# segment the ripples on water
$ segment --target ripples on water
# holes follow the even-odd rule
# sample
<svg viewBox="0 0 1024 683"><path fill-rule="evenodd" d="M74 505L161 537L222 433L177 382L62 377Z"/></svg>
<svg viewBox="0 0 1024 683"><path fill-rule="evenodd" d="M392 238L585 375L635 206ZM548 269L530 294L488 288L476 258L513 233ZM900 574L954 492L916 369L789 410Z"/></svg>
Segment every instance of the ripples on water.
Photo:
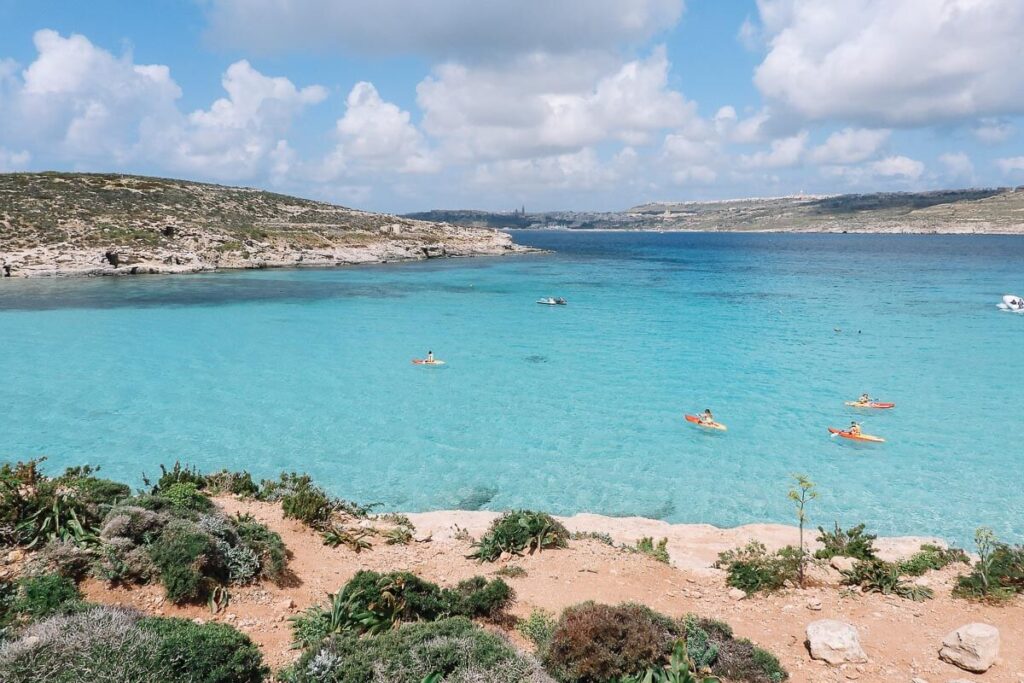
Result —
<svg viewBox="0 0 1024 683"><path fill-rule="evenodd" d="M0 387L0 458L48 456L51 469L84 462L101 464L108 475L140 482L140 474L179 457L205 468L246 468L263 477L285 469L307 470L339 495L396 509L537 507L560 513L588 511L730 525L754 521L793 521L786 493L791 472L806 472L823 492L811 513L812 524L865 522L882 533L934 533L967 543L975 526L987 523L1008 539L1024 540L1022 507L1024 318L996 311L1000 295L1024 290L1024 239L993 237L518 233L518 239L558 251L552 255L326 270L278 270L180 276L37 281L0 280ZM847 425L856 415L841 404L865 390L899 404L893 412L862 415L865 431L887 437L882 447L857 447L828 438L825 427ZM684 424L680 415L711 406L730 432L711 435ZM429 349L449 363L444 370L410 366ZM537 306L538 296L568 297L566 307Z"/></svg>

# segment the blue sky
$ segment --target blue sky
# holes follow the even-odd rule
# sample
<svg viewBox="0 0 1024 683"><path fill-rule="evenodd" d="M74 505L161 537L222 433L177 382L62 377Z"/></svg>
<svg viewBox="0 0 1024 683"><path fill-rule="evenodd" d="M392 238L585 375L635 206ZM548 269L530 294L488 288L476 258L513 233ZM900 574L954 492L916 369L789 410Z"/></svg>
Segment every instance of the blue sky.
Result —
<svg viewBox="0 0 1024 683"><path fill-rule="evenodd" d="M371 209L398 212L435 208L622 209L646 201L1024 184L1024 4L1017 0L732 0L521 0L515 3L481 3L476 0L379 0L373 4L351 0L152 0L146 3L0 0L0 171L56 169L142 173L262 187Z"/></svg>

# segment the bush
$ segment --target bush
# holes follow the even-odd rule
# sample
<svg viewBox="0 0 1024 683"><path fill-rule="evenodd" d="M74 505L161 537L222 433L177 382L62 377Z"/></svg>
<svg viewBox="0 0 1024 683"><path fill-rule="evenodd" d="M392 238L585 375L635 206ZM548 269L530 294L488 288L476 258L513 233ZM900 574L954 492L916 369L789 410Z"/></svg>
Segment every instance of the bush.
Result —
<svg viewBox="0 0 1024 683"><path fill-rule="evenodd" d="M763 591L769 592L781 589L788 583L793 583L797 580L800 561L800 550L789 546L770 554L764 545L753 540L743 548L727 551L720 554L715 566L726 569L728 574L727 585L744 590L749 595Z"/></svg>
<svg viewBox="0 0 1024 683"><path fill-rule="evenodd" d="M104 520L100 533L100 538L105 541L109 541L115 538L123 538L131 540L134 544L148 544L157 538L165 525L170 521L170 516L135 505L125 505L111 509Z"/></svg>
<svg viewBox="0 0 1024 683"><path fill-rule="evenodd" d="M155 495L161 494L171 487L177 484L191 484L198 490L205 489L208 480L193 466L182 466L180 462L176 461L172 469L168 470L163 464L160 465L161 475L156 484L152 486L151 493ZM143 474L143 480L146 485L150 484L149 480Z"/></svg>
<svg viewBox="0 0 1024 683"><path fill-rule="evenodd" d="M411 573L401 572L382 574L371 571L359 571L340 592L329 596L330 603L326 608L312 607L292 619L295 643L307 646L318 643L332 633L355 632L378 633L392 628L400 622L417 621L431 621L454 616L477 617L494 617L504 610L512 598L512 589L499 578L491 581L478 577L461 582L453 589L442 588Z"/></svg>
<svg viewBox="0 0 1024 683"><path fill-rule="evenodd" d="M205 475L206 483L206 489L212 494L227 493L244 497L251 497L258 494L259 488L254 482L250 473L246 471L235 472L224 469L218 472Z"/></svg>
<svg viewBox="0 0 1024 683"><path fill-rule="evenodd" d="M210 511L213 507L212 501L206 496L202 494L193 482L175 482L161 490L160 495L168 501L172 507L178 510L205 512Z"/></svg>
<svg viewBox="0 0 1024 683"><path fill-rule="evenodd" d="M280 580L284 573L287 563L287 550L280 535L272 531L265 525L258 522L250 516L239 515L234 522L240 543L255 553L259 560L259 576L273 581Z"/></svg>
<svg viewBox="0 0 1024 683"><path fill-rule="evenodd" d="M187 680L211 683L260 683L270 671L264 666L259 648L246 636L229 625L214 623L200 625L186 619L170 618L142 618L138 625L145 631L155 634L159 639L157 655L171 671L171 680Z"/></svg>
<svg viewBox="0 0 1024 683"><path fill-rule="evenodd" d="M735 638L730 626L720 621L698 618L694 615L689 615L683 620L687 650L698 671L705 671L732 681L743 681L749 683L780 683L788 678L788 674L774 655L753 645L749 640Z"/></svg>
<svg viewBox="0 0 1024 683"><path fill-rule="evenodd" d="M94 576L111 584L129 585L139 583L147 583L160 577L160 573L145 547L135 545L130 539L117 537L102 545L98 551L99 556L90 569Z"/></svg>
<svg viewBox="0 0 1024 683"><path fill-rule="evenodd" d="M655 545L652 537L643 537L637 541L635 548L638 552L650 556L659 561L667 564L671 562L667 549L668 538L662 539Z"/></svg>
<svg viewBox="0 0 1024 683"><path fill-rule="evenodd" d="M640 605L630 604L611 606L589 602L567 608L563 613L553 633L544 658L545 667L560 681L567 683L598 683L644 671L665 662L681 630L673 622Z"/></svg>
<svg viewBox="0 0 1024 683"><path fill-rule="evenodd" d="M992 600L1003 600L1024 592L1024 546L1012 546L999 542L989 529L982 528L977 530L976 537L979 558L969 575L959 577L953 593L958 597Z"/></svg>
<svg viewBox="0 0 1024 683"><path fill-rule="evenodd" d="M433 675L446 683L548 683L551 679L541 671L535 662L519 654L503 639L481 629L465 618L456 617L431 623L404 625L397 629L368 638L358 638L352 634L335 636L318 648L307 651L290 671L289 678L297 683L374 683L380 681L391 683L420 683Z"/></svg>
<svg viewBox="0 0 1024 683"><path fill-rule="evenodd" d="M82 595L74 583L70 580L58 574L44 574L44 575L22 578L18 583L18 592L13 607L14 612L25 615L33 619L40 619L56 614L62 614L77 610L81 605Z"/></svg>
<svg viewBox="0 0 1024 683"><path fill-rule="evenodd" d="M899 566L876 559L865 561L857 561L851 570L842 572L844 584L859 586L864 593L880 593L886 595L896 595L903 598L918 601L933 598L933 591L929 588L911 583L903 579Z"/></svg>
<svg viewBox="0 0 1024 683"><path fill-rule="evenodd" d="M569 535L564 526L545 513L526 510L509 511L493 522L488 531L475 545L476 549L470 556L481 561L496 561L504 551L519 556L525 551L531 553L550 548L563 548L567 546Z"/></svg>
<svg viewBox="0 0 1024 683"><path fill-rule="evenodd" d="M822 527L817 527L820 533L817 539L824 546L813 554L818 559L829 559L836 556L844 556L862 560L875 559L875 549L873 543L878 537L873 534L865 534L865 524L860 524L847 530L841 529L836 521L833 532L828 532Z"/></svg>
<svg viewBox="0 0 1024 683"><path fill-rule="evenodd" d="M258 650L247 637L228 626L217 624L199 625L180 619L146 618L134 610L104 607L93 607L73 615L53 617L29 626L21 635L20 639L0 648L0 679L8 683L27 683L39 681L50 683L165 683L169 681L187 681L195 683L258 683L268 673Z"/></svg>
<svg viewBox="0 0 1024 683"><path fill-rule="evenodd" d="M505 578L521 578L525 577L529 574L526 569L520 566L514 565L505 565L495 571L495 575Z"/></svg>
<svg viewBox="0 0 1024 683"><path fill-rule="evenodd" d="M284 517L298 520L310 527L319 530L325 529L330 522L334 509L331 500L324 490L314 485L308 476L304 475L297 479L293 488L285 493L280 498Z"/></svg>
<svg viewBox="0 0 1024 683"><path fill-rule="evenodd" d="M167 598L176 604L205 598L210 583L204 579L209 575L218 575L223 579L224 570L216 565L218 555L214 538L182 520L175 520L167 525L160 536L149 548L151 558L160 571L161 580L165 588Z"/></svg>
<svg viewBox="0 0 1024 683"><path fill-rule="evenodd" d="M549 645L557 624L557 622L551 614L543 610L534 609L528 618L519 622L516 626L516 631L532 642L537 649L538 653L543 654Z"/></svg>
<svg viewBox="0 0 1024 683"><path fill-rule="evenodd" d="M960 563L969 564L970 560L967 554L959 548L943 548L930 544L923 544L918 552L906 560L902 561L898 565L900 573L911 576L922 576L926 571L940 570L953 563Z"/></svg>
<svg viewBox="0 0 1024 683"><path fill-rule="evenodd" d="M97 556L93 549L82 547L69 540L51 540L33 558L30 565L30 573L55 573L77 582L88 575Z"/></svg>

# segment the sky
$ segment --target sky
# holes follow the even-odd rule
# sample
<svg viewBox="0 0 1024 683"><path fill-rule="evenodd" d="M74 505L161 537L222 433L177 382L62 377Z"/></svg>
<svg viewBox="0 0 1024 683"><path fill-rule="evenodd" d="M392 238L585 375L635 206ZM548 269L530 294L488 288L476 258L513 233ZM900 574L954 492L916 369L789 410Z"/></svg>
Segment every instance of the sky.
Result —
<svg viewBox="0 0 1024 683"><path fill-rule="evenodd" d="M0 171L39 170L124 172L251 186L395 214L436 208L618 210L649 201L685 201L745 197L1023 185L1024 174L1024 0L492 0L146 0L0 0Z"/></svg>

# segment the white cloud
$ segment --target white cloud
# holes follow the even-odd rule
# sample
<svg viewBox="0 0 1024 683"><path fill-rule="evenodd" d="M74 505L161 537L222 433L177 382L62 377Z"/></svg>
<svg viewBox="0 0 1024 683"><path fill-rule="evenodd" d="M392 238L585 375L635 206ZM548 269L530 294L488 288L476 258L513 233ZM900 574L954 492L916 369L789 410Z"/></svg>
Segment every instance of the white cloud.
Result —
<svg viewBox="0 0 1024 683"><path fill-rule="evenodd" d="M444 58L471 55L504 55L534 52L572 52L584 49L605 49L610 45L641 44L656 34L675 25L683 12L683 0L562 0L553 3L546 0L520 0L516 2L482 2L478 0L432 0L428 2L401 0L379 0L369 3L358 0L208 0L209 37L216 45L257 51L320 50L382 54L421 54Z"/></svg>
<svg viewBox="0 0 1024 683"><path fill-rule="evenodd" d="M1010 138L1016 130L1010 122L1003 119L995 118L983 118L971 129L976 139L983 143L992 145L1004 142Z"/></svg>
<svg viewBox="0 0 1024 683"><path fill-rule="evenodd" d="M1008 175L1012 173L1024 171L1024 156L1018 156L1016 157L1001 158L996 160L996 164L1003 173Z"/></svg>
<svg viewBox="0 0 1024 683"><path fill-rule="evenodd" d="M895 155L884 158L869 165L870 170L876 175L884 177L899 178L914 180L920 178L924 171L924 163L901 155Z"/></svg>
<svg viewBox="0 0 1024 683"><path fill-rule="evenodd" d="M417 173L438 171L440 165L427 148L422 134L410 121L410 114L392 103L384 101L371 83L361 81L353 87L346 100L347 109L345 115L337 121L336 127L341 143L341 155L355 159L367 167L379 170L392 170L402 173Z"/></svg>
<svg viewBox="0 0 1024 683"><path fill-rule="evenodd" d="M291 166L293 156L283 138L294 119L307 107L323 101L328 94L324 88L316 85L298 89L288 78L266 76L255 69L244 59L229 66L222 78L222 85L229 96L216 100L208 109L194 111L174 130L153 141L154 146L174 145L168 163L178 168L202 172L212 177L234 179L251 177L270 164L279 177L284 168Z"/></svg>
<svg viewBox="0 0 1024 683"><path fill-rule="evenodd" d="M527 159L511 159L491 162L478 165L472 177L474 184L495 188L523 190L578 189L593 189L607 187L621 178L614 164L603 164L595 150L588 147L577 152ZM628 164L630 159L624 159Z"/></svg>
<svg viewBox="0 0 1024 683"><path fill-rule="evenodd" d="M974 176L974 166L969 156L963 152L958 152L954 153L945 153L939 156L939 160L945 167L948 175L955 179L973 182Z"/></svg>
<svg viewBox="0 0 1024 683"><path fill-rule="evenodd" d="M809 157L812 162L818 164L849 164L858 163L868 159L875 155L879 149L889 138L890 131L885 129L864 129L846 128L830 135L824 143L814 148L810 152Z"/></svg>
<svg viewBox="0 0 1024 683"><path fill-rule="evenodd" d="M649 57L621 64L606 55L564 55L532 54L499 66L448 63L439 67L417 87L419 105L424 112L424 130L441 140L450 159L473 160L519 158L576 152L595 144L614 139L632 145L645 144L653 133L685 124L696 117L695 106L667 85L669 65L664 48L657 48Z"/></svg>
<svg viewBox="0 0 1024 683"><path fill-rule="evenodd" d="M1019 0L852 0L848 2L821 2L817 0L759 0L758 5L764 30L768 37L768 52L755 73L755 83L766 97L806 119L838 119L885 125L914 125L984 116L1024 112L1024 71L1021 67L1021 37L1024 33L1024 3Z"/></svg>
<svg viewBox="0 0 1024 683"><path fill-rule="evenodd" d="M165 65L135 65L129 53L119 58L95 46L84 36L74 34L66 38L51 30L39 30L32 37L39 56L17 77L10 72L10 62L4 70L7 76L0 76L6 94L0 104L0 116L5 120L0 135L79 160L90 159L123 161L132 157L141 131L147 127L160 128L177 115L175 103L181 92Z"/></svg>
<svg viewBox="0 0 1024 683"><path fill-rule="evenodd" d="M772 141L769 150L757 152L751 155L741 155L740 160L741 165L747 168L779 168L793 166L801 162L806 146L808 134L805 130L795 135Z"/></svg>
<svg viewBox="0 0 1024 683"><path fill-rule="evenodd" d="M27 151L12 151L0 146L0 172L10 172L25 169L31 160L31 154Z"/></svg>

